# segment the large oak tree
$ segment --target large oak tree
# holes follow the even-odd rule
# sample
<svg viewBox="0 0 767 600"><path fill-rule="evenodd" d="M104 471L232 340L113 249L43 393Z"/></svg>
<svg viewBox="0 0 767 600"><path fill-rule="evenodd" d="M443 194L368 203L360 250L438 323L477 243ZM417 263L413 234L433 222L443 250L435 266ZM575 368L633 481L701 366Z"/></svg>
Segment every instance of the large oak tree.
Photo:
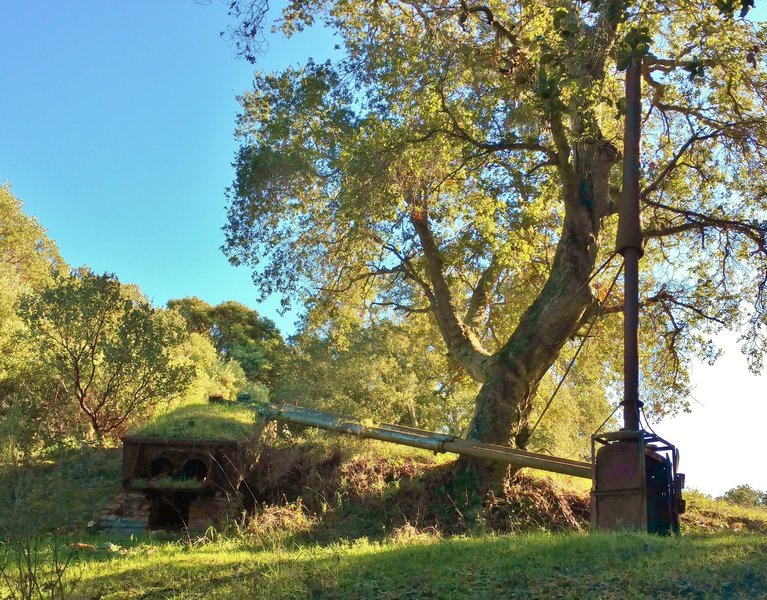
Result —
<svg viewBox="0 0 767 600"><path fill-rule="evenodd" d="M750 5L725 1L681 0L642 3L616 0L492 1L479 5L466 0L292 1L283 12L282 29L289 34L319 19L336 33L342 53L336 61L256 76L254 88L242 96L236 181L231 188L225 250L233 263L249 265L263 294L276 292L332 315L347 305L399 318L428 313L453 361L482 384L469 434L472 439L525 447L531 432L531 415L540 410L537 388L563 349L596 318L592 343L612 347L622 302L620 288L604 299L620 257L602 271L598 268L613 255L624 119L623 71L628 61L642 57L644 89L641 203L646 247L642 278L644 395L660 405L685 399L689 357L716 355L709 337L722 327L739 329L755 369L764 351L767 189L762 176L767 165L767 116L765 112L765 27L742 18ZM262 3L235 2L241 53L253 59ZM498 480L502 467L463 462L487 486ZM617 351L605 367L605 378L621 369Z"/></svg>

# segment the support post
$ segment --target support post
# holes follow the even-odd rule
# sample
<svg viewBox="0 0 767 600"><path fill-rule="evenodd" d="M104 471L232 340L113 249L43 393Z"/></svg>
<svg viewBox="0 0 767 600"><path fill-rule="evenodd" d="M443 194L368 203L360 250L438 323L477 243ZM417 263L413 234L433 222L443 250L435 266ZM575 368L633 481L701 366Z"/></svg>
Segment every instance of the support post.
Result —
<svg viewBox="0 0 767 600"><path fill-rule="evenodd" d="M625 264L624 275L625 293L624 316L624 430L639 431L639 375L638 342L639 307L638 278L638 263L643 253L640 214L640 150L641 128L641 58L634 58L626 72L626 104L627 110L625 124L622 195L619 210L619 218L617 242L617 250L623 255Z"/></svg>
<svg viewBox="0 0 767 600"><path fill-rule="evenodd" d="M677 450L655 434L641 430L640 422L638 330L639 322L639 259L643 256L640 207L641 76L642 72L641 58L634 57L626 72L626 111L623 166L623 183L616 248L624 257L624 396L623 400L624 426L620 432L592 436L592 459L594 463L591 514L593 528L604 530L626 529L663 534L679 533L679 516L684 510L684 502L681 497L684 476L676 472Z"/></svg>

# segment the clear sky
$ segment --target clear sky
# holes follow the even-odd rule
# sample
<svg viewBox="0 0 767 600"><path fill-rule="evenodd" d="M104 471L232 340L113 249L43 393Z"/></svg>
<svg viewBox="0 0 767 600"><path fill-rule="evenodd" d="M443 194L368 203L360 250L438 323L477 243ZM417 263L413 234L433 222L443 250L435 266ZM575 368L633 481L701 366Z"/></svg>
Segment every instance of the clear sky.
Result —
<svg viewBox="0 0 767 600"><path fill-rule="evenodd" d="M137 283L156 305L163 305L168 299L196 295L213 304L230 298L244 303L275 320L285 333L293 332L293 317L277 315L275 301L260 305L248 272L230 267L219 249L225 217L224 189L233 179L235 96L250 86L253 66L233 57L233 51L219 35L229 22L224 2L197 3L192 0L132 0L121 2L98 0L3 0L0 11L0 181L8 180L28 212L38 218L71 266L88 265L97 272L112 271L124 282ZM767 491L767 470L762 465L767 377L748 374L733 337L724 336L725 356L715 367L699 366L695 369L696 388L692 414L665 421L655 429L682 449L682 470L688 473L688 484L716 495L742 482ZM265 71L303 62L309 56L322 61L333 47L327 32L311 31L289 41L271 37L268 51L257 66Z"/></svg>
<svg viewBox="0 0 767 600"><path fill-rule="evenodd" d="M97 272L112 271L124 282L137 283L157 306L171 299L195 294L213 304L230 298L257 308L277 321L283 331L292 330L293 318L276 315L274 302L259 307L249 273L229 266L219 248L223 241L224 189L233 180L234 124L238 106L235 96L250 87L253 66L234 57L232 48L218 34L227 27L226 3L216 0L204 5L190 0L131 0L123 3L99 0L4 0L0 9L0 181L7 180L24 203L26 212L35 215L58 245L65 259L73 266L87 265ZM309 54L321 59L329 46L329 34L310 32L290 41L275 36L259 68L269 70L304 61Z"/></svg>

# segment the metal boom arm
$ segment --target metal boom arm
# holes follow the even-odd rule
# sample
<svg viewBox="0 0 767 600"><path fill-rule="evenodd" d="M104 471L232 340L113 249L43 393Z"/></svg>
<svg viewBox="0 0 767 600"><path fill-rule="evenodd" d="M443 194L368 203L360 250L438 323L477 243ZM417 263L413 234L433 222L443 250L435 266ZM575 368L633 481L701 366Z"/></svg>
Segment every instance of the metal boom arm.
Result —
<svg viewBox="0 0 767 600"><path fill-rule="evenodd" d="M503 462L513 465L590 479L592 475L592 463L567 459L469 440L447 434L443 434L392 424L380 424L376 426L366 426L350 418L326 412L287 404L277 405L263 402L256 405L255 410L259 415L268 420L276 420L316 427L353 435L363 438L374 439L429 450L435 452L447 452Z"/></svg>

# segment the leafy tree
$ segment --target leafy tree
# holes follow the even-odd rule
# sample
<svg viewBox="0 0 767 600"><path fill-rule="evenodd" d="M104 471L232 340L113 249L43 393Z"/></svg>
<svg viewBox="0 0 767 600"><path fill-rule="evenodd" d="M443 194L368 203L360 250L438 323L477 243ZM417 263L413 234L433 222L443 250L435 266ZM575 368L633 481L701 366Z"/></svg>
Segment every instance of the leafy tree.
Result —
<svg viewBox="0 0 767 600"><path fill-rule="evenodd" d="M181 340L184 333L183 326L172 312L155 310L134 287L122 285L112 274L96 275L84 268L56 279L52 286L38 293L25 296L21 304L21 313L33 339L55 371L62 398L83 417L99 442L116 436L131 424L150 415L158 403L182 391L190 381L193 371L190 367L173 364L171 351Z"/></svg>
<svg viewBox="0 0 767 600"><path fill-rule="evenodd" d="M52 281L54 272L61 268L66 268L53 241L46 236L45 231L35 219L24 214L22 202L13 195L8 183L0 185L0 387L5 379L12 375L13 368L21 361L24 354L15 337L24 326L17 314L18 301L21 294L41 289Z"/></svg>
<svg viewBox="0 0 767 600"><path fill-rule="evenodd" d="M290 357L285 366L284 373L273 390L272 397L274 401L313 407L358 417L431 429L449 428L453 434L461 434L471 415L471 400L476 393L476 384L469 378L450 372L446 365L448 358L442 353L434 352L427 337L411 336L412 330L390 323L352 327L340 341L335 335L305 332L292 340Z"/></svg>
<svg viewBox="0 0 767 600"><path fill-rule="evenodd" d="M220 395L229 399L234 399L238 393L245 389L247 385L246 375L238 362L223 359L218 353L207 335L192 332L173 352L175 363L181 365L185 365L194 369L195 375L190 384L178 401L181 403L205 401L212 395Z"/></svg>
<svg viewBox="0 0 767 600"><path fill-rule="evenodd" d="M212 309L211 305L197 297L187 297L180 299L172 299L168 301L167 306L169 309L174 310L183 316L188 330L191 333L203 334L209 336L213 325Z"/></svg>
<svg viewBox="0 0 767 600"><path fill-rule="evenodd" d="M34 218L24 214L22 202L13 195L10 185L4 183L0 188L0 461L36 446L42 438L48 439L56 433L54 419L47 418L57 414L55 408L56 388L50 386L46 374L50 371L39 359L36 349L24 336L25 326L18 313L19 298L24 294L39 291L51 283L56 271L67 268L61 258L57 247Z"/></svg>
<svg viewBox="0 0 767 600"><path fill-rule="evenodd" d="M228 360L235 360L241 365L249 381L256 382L271 386L278 375L280 361L285 349L284 341L279 331L271 320L261 317L258 312L240 303L233 301L222 302L214 307L196 297L169 300L168 307L178 312L184 317L189 331L208 335L219 353Z"/></svg>
<svg viewBox="0 0 767 600"><path fill-rule="evenodd" d="M642 280L644 399L664 411L685 400L690 357L716 358L710 336L723 328L740 328L752 368L758 369L763 352L767 280L764 170L767 153L765 27L742 19L751 3L692 1L639 2L620 0L545 3L529 0L473 4L464 0L386 0L377 3L298 0L285 7L281 27L288 36L320 18L338 34L343 55L338 61L256 76L254 89L242 95L236 179L230 191L225 250L232 263L249 265L262 294L281 293L286 302L301 297L333 319L342 307L399 320L427 311L453 363L481 384L469 435L478 440L527 446L542 397L538 392L549 370L593 322L589 342L615 351L601 360L602 376L588 382L609 385L621 370L617 316L623 309L621 286L607 298L618 260L602 271L599 266L613 257L625 104L622 72L631 61L642 59L644 127L641 194L645 243ZM234 1L233 14L243 16L239 49L251 58L262 2ZM502 466L461 462L485 486L500 480Z"/></svg>
<svg viewBox="0 0 767 600"><path fill-rule="evenodd" d="M722 498L729 502L743 506L762 506L767 505L767 493L757 490L746 484L741 484L725 492Z"/></svg>

